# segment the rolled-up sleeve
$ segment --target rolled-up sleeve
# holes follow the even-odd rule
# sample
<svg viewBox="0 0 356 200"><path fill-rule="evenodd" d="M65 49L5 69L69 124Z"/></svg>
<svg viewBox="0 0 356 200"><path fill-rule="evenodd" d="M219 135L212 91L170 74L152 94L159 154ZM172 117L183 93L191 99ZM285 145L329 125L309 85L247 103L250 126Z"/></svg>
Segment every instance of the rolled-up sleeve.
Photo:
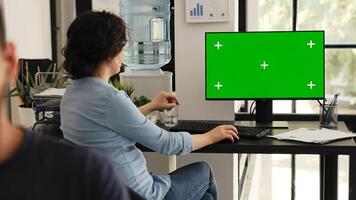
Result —
<svg viewBox="0 0 356 200"><path fill-rule="evenodd" d="M190 133L186 132L169 132L159 127L147 119L136 107L125 93L121 91L117 91L110 99L107 109L107 118L106 120L109 128L128 139L139 143L159 153L169 155L181 155L189 153L192 149L192 137Z"/></svg>

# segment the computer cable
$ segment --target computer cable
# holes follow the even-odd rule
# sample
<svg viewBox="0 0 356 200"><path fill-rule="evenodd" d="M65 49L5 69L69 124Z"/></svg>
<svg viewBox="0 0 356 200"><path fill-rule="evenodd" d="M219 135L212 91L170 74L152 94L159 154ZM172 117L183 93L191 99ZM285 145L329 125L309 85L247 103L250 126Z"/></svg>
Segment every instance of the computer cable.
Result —
<svg viewBox="0 0 356 200"><path fill-rule="evenodd" d="M251 111L252 113L252 108L256 101L255 99L251 104L249 110L250 114L252 114Z"/></svg>
<svg viewBox="0 0 356 200"><path fill-rule="evenodd" d="M256 105L253 109L252 111L252 108L255 103L257 101L255 100L251 103L249 111L250 113L250 118L252 122L253 120L253 114L256 109Z"/></svg>

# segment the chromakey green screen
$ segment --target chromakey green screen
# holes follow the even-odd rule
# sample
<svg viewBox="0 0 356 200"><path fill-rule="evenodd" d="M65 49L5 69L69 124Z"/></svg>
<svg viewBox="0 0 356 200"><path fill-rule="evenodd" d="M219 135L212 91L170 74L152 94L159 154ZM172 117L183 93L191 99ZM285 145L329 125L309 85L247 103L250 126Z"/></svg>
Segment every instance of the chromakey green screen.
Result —
<svg viewBox="0 0 356 200"><path fill-rule="evenodd" d="M319 99L324 98L324 31L307 31L305 32L250 32L206 33L205 43L206 69L206 99Z"/></svg>

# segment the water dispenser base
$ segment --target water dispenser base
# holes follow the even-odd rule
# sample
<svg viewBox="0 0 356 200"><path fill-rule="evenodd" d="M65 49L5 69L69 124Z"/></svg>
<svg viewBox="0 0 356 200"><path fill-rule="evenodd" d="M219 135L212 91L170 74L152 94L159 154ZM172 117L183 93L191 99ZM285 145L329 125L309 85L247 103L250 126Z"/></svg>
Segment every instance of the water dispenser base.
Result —
<svg viewBox="0 0 356 200"><path fill-rule="evenodd" d="M137 96L139 96L138 97L143 95L151 99L158 95L161 91L172 92L172 74L173 73L160 70L161 72L151 73L147 73L148 70L140 70L135 72L131 71L126 71L120 74L120 80L127 82L133 83L135 88L135 91L133 92L132 97ZM157 70L152 70L155 71Z"/></svg>

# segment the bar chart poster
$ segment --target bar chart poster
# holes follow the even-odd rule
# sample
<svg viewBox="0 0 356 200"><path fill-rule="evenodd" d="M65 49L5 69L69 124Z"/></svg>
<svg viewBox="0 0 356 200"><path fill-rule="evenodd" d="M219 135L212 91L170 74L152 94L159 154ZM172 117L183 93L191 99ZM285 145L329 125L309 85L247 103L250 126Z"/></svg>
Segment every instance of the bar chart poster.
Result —
<svg viewBox="0 0 356 200"><path fill-rule="evenodd" d="M185 2L186 14L186 22L189 23L193 23L214 22L224 22L228 21L228 7L229 1L227 0L186 0Z"/></svg>

